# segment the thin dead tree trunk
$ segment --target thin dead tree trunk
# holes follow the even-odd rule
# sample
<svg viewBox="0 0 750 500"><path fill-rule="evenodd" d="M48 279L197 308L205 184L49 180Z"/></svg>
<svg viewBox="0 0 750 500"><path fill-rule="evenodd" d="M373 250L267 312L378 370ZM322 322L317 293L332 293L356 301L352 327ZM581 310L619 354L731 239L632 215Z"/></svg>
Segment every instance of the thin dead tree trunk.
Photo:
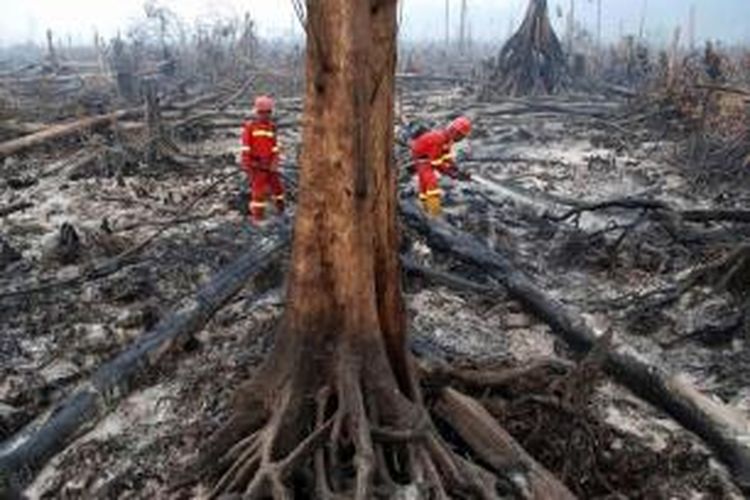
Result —
<svg viewBox="0 0 750 500"><path fill-rule="evenodd" d="M531 498L572 498L571 494L546 471L527 477L515 447L499 439L498 424L485 413L466 410L466 399L454 400L448 411L462 429L481 428L499 440L482 442L482 453L490 467L475 465L453 452L427 414L406 347L406 323L400 283L396 190L397 172L392 163L397 4L395 0L307 0L306 94L299 196L285 310L272 352L253 379L237 390L232 417L207 445L198 468L215 480L210 498L238 492L246 498L356 498L393 497L402 485L422 482L435 498L498 498L505 483L513 485L510 491ZM497 464L512 464L507 470Z"/></svg>
<svg viewBox="0 0 750 500"><path fill-rule="evenodd" d="M679 71L679 41L680 43L681 30L680 26L676 26L673 32L672 42L670 46L668 58L667 83L667 90L669 91L673 90L677 82Z"/></svg>
<svg viewBox="0 0 750 500"><path fill-rule="evenodd" d="M450 47L450 0L445 0L444 17L445 39L445 50L448 51Z"/></svg>
<svg viewBox="0 0 750 500"><path fill-rule="evenodd" d="M463 54L467 51L467 31L466 27L467 21L467 0L462 0L461 6L460 19L459 46L460 53Z"/></svg>
<svg viewBox="0 0 750 500"><path fill-rule="evenodd" d="M639 25L638 38L638 42L641 42L643 40L645 32L645 26L648 7L648 0L644 0L643 2L640 19Z"/></svg>
<svg viewBox="0 0 750 500"><path fill-rule="evenodd" d="M575 0L570 0L569 13L568 12L567 40L567 44L568 60L570 61L573 56L574 41L575 33Z"/></svg>
<svg viewBox="0 0 750 500"><path fill-rule="evenodd" d="M597 39L596 56L597 66L601 67L602 45L602 11L601 0L597 0Z"/></svg>
<svg viewBox="0 0 750 500"><path fill-rule="evenodd" d="M693 2L690 7L689 15L688 28L688 39L689 49L692 53L695 49L696 22L696 7Z"/></svg>
<svg viewBox="0 0 750 500"><path fill-rule="evenodd" d="M155 79L145 79L143 83L146 130L145 158L146 164L151 167L155 166L159 154L159 150L162 139L162 131L161 116L157 93L157 84Z"/></svg>
<svg viewBox="0 0 750 500"><path fill-rule="evenodd" d="M54 70L58 69L59 63L54 45L53 34L51 29L47 29L46 33L48 57L50 64Z"/></svg>

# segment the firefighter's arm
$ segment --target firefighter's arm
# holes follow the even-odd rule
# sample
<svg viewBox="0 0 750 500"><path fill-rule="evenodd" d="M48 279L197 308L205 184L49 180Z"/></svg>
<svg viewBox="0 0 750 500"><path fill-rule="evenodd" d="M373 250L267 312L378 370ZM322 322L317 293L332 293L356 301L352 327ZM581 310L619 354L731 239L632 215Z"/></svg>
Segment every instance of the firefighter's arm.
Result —
<svg viewBox="0 0 750 500"><path fill-rule="evenodd" d="M252 139L251 131L249 127L244 127L243 129L241 143L241 165L244 170L250 170L252 161L251 151L252 151L251 145Z"/></svg>
<svg viewBox="0 0 750 500"><path fill-rule="evenodd" d="M457 166L456 157L451 149L445 151L441 159L439 170L444 174L456 180L467 181L471 179L471 175L467 172L459 170Z"/></svg>
<svg viewBox="0 0 750 500"><path fill-rule="evenodd" d="M456 170L455 159L452 150L452 145L449 143L444 143L434 151L435 157L433 161L434 168L437 168L440 173L452 177Z"/></svg>
<svg viewBox="0 0 750 500"><path fill-rule="evenodd" d="M450 160L445 160L439 170L444 174L454 179L462 181L466 181L471 180L471 174L467 172L458 169L455 161L451 158Z"/></svg>

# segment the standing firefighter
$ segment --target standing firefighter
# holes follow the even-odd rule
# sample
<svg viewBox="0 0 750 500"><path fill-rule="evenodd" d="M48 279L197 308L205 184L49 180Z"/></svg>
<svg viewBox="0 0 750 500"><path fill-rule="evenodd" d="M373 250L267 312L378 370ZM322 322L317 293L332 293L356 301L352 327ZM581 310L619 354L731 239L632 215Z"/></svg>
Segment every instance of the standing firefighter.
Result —
<svg viewBox="0 0 750 500"><path fill-rule="evenodd" d="M255 119L244 124L242 135L242 166L248 177L251 192L249 206L249 211L253 224L258 226L263 224L270 190L275 205L279 213L284 213L284 190L279 171L279 162L280 158L277 138L276 127L272 120L273 100L267 96L261 96L255 99L254 105Z"/></svg>
<svg viewBox="0 0 750 500"><path fill-rule="evenodd" d="M451 122L447 128L429 131L418 136L411 142L411 151L418 178L420 200L424 209L429 215L436 216L440 215L442 204L442 192L438 183L439 175L443 174L458 180L470 180L470 175L457 169L452 149L454 143L462 140L471 132L471 121L465 117L460 117Z"/></svg>

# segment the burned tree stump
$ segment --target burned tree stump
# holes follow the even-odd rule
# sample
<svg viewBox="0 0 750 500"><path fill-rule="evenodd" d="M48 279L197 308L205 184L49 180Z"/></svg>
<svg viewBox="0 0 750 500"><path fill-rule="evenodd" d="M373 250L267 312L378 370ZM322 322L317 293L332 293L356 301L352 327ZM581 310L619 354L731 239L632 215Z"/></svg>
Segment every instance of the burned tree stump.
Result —
<svg viewBox="0 0 750 500"><path fill-rule="evenodd" d="M558 38L551 25L548 14L547 0L530 0L524 20L517 32L506 42L496 60L491 62L488 78L482 88L481 97L486 99L498 95L511 95L548 94L555 93L568 86L569 74L565 56Z"/></svg>

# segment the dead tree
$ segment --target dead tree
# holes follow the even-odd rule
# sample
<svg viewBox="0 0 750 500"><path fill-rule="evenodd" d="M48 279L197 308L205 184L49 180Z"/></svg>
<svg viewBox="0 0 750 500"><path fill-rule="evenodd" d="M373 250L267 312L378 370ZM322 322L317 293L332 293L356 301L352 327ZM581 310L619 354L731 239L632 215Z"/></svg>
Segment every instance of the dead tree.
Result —
<svg viewBox="0 0 750 500"><path fill-rule="evenodd" d="M138 94L136 72L137 64L132 54L126 45L119 36L112 41L111 60L110 64L115 73L118 91L121 97L128 102L133 102L136 98Z"/></svg>
<svg viewBox="0 0 750 500"><path fill-rule="evenodd" d="M559 40L550 23L546 0L530 0L524 21L516 33L506 42L497 58L492 64L493 69L483 87L482 94L486 99L498 94L513 95L544 94L556 93L567 86L569 75L566 60Z"/></svg>
<svg viewBox="0 0 750 500"><path fill-rule="evenodd" d="M59 68L59 62L55 48L54 43L52 30L48 28L46 32L47 44L47 57L49 61L51 67L54 72Z"/></svg>
<svg viewBox="0 0 750 500"><path fill-rule="evenodd" d="M151 77L143 81L144 104L144 108L146 127L145 161L147 165L154 166L159 156L159 148L162 141L163 131L161 120L161 116L157 91L157 81Z"/></svg>
<svg viewBox="0 0 750 500"><path fill-rule="evenodd" d="M459 51L461 54L465 54L468 47L467 38L467 0L462 0L461 6L460 17L459 45Z"/></svg>
<svg viewBox="0 0 750 500"><path fill-rule="evenodd" d="M211 497L239 493L245 498L389 498L398 493L399 485L422 483L432 498L494 498L508 494L537 498L571 498L569 491L538 465L529 473L528 459L516 453L520 448L474 400L451 393L439 394L441 415L482 459L480 466L455 453L428 414L406 347L406 323L400 281L395 170L392 164L397 1L393 0L308 0L307 7L306 97L299 197L285 311L277 332L274 349L253 379L236 391L233 415L206 445L200 470L214 479Z"/></svg>
<svg viewBox="0 0 750 500"><path fill-rule="evenodd" d="M142 113L142 109L134 108L116 111L108 114L86 117L69 122L52 125L34 133L0 143L0 160L8 156L16 154L26 150L88 130L112 125L120 120L136 117Z"/></svg>

